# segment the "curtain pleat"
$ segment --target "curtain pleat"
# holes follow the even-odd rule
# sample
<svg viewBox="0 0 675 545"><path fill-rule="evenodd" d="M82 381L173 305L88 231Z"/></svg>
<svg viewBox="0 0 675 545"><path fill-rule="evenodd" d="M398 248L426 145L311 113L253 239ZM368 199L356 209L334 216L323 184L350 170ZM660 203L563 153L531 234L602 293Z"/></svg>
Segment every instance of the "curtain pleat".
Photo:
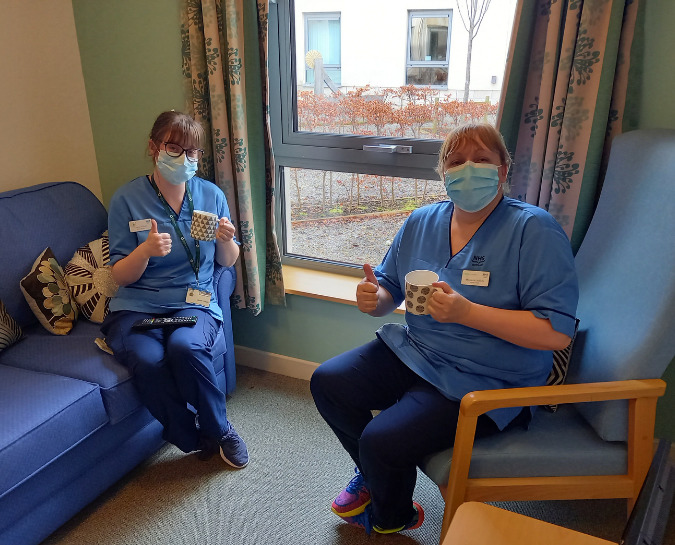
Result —
<svg viewBox="0 0 675 545"><path fill-rule="evenodd" d="M629 95L632 101L639 100L639 92L627 92L635 87L629 64L632 52L642 48L639 32L639 0L523 0L518 11L507 68L504 111L500 113L499 122L517 119L517 131L504 127L507 143L514 156L514 163L510 174L511 196L546 209L556 218L570 238L575 252L581 242L590 222L604 174L607 153L612 138L626 129L621 122Z"/></svg>
<svg viewBox="0 0 675 545"><path fill-rule="evenodd" d="M206 178L214 181L225 193L241 247L241 256L237 263L237 282L232 299L234 308L247 308L256 315L263 310L265 299L273 303L285 303L280 258L274 226L274 185L269 133L266 50L267 44L267 0L258 3L255 8L255 21L247 20L243 0L185 0L182 13L183 68L189 100L188 111L204 126L209 138L199 172ZM247 39L254 33L258 47L255 58L260 61L260 68L245 66ZM257 193L264 195L264 215L259 213L256 198ZM261 95L246 90L262 88ZM259 190L264 182L264 191Z"/></svg>

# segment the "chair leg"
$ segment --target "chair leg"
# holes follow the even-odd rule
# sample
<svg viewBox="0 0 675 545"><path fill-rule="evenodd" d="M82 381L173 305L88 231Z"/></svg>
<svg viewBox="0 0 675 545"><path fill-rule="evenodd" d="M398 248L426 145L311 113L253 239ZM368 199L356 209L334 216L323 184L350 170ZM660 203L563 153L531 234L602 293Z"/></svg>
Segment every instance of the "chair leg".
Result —
<svg viewBox="0 0 675 545"><path fill-rule="evenodd" d="M628 458L628 474L633 482L633 495L628 498L627 505L628 517L632 511L649 469L653 456L655 417L657 398L641 398L629 400Z"/></svg>
<svg viewBox="0 0 675 545"><path fill-rule="evenodd" d="M466 488L475 435L477 416L467 416L461 413L458 421L447 489L444 495L445 504L440 543L444 539L452 519L457 509L465 500Z"/></svg>

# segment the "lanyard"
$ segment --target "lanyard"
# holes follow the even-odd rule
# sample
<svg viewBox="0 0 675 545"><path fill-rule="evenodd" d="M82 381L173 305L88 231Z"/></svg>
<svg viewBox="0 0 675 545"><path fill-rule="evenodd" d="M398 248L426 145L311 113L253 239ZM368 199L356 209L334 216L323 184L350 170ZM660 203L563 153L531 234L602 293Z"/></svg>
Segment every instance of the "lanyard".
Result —
<svg viewBox="0 0 675 545"><path fill-rule="evenodd" d="M154 180L154 176L150 176L150 182L165 210L171 222L177 236L181 242L184 248L191 266L195 274L197 282L200 281L198 277L200 265L200 241L195 239L195 250L196 255L194 259L186 240L176 220L175 214L164 198ZM187 182L185 186L190 213L192 215L194 211L193 201Z"/></svg>

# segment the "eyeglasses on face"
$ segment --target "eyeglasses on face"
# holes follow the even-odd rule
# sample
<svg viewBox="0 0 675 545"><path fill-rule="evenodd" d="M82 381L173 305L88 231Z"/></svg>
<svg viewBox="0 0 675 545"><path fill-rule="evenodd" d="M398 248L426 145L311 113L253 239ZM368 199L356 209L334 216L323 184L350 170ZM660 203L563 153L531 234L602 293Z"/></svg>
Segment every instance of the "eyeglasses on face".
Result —
<svg viewBox="0 0 675 545"><path fill-rule="evenodd" d="M180 157L184 152L189 161L196 162L200 160L203 154L204 150L198 148L184 149L181 145L169 142L164 142L165 150L168 155L175 158Z"/></svg>

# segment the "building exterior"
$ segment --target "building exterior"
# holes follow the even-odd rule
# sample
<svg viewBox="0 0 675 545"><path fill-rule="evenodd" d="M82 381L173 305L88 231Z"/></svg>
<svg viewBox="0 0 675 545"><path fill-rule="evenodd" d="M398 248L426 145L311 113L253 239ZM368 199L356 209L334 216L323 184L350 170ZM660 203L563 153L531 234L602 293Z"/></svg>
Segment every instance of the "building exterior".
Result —
<svg viewBox="0 0 675 545"><path fill-rule="evenodd" d="M466 0L295 0L295 26L298 87L306 89L314 87L314 71L306 63L320 52L326 72L337 87L343 90L367 85L377 88L399 87L411 84L432 87L450 93L454 99L463 100L464 94L469 34L460 15L460 9L468 26ZM516 0L492 0L473 40L470 79L469 100L497 102L501 91L505 64L508 51Z"/></svg>

